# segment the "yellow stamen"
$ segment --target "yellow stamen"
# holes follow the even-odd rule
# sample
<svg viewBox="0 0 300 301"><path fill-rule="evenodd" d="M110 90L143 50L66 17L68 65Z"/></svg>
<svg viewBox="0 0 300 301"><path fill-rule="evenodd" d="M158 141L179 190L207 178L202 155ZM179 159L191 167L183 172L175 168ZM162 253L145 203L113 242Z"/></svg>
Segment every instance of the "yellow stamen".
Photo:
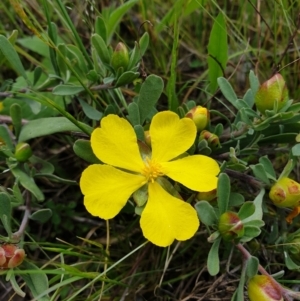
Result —
<svg viewBox="0 0 300 301"><path fill-rule="evenodd" d="M147 179L148 182L152 182L153 183L157 177L162 176L163 176L162 168L160 164L153 159L150 159L148 156L145 161L145 165L143 170L142 173Z"/></svg>

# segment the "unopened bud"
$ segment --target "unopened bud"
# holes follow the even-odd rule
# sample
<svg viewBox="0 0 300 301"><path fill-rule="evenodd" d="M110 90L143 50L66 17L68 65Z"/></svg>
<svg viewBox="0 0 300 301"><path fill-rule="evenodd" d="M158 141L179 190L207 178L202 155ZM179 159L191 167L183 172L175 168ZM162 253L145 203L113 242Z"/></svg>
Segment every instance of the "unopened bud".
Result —
<svg viewBox="0 0 300 301"><path fill-rule="evenodd" d="M115 71L122 67L124 70L124 72L127 68L129 61L129 55L127 47L121 42L119 42L116 47L112 55L111 60L111 64Z"/></svg>
<svg viewBox="0 0 300 301"><path fill-rule="evenodd" d="M280 289L269 276L265 275L256 275L250 279L248 283L248 296L250 300L251 301L282 301L284 300Z"/></svg>
<svg viewBox="0 0 300 301"><path fill-rule="evenodd" d="M228 211L228 212L223 213L220 217L218 227L218 229L223 239L227 241L235 240L242 237L244 234L244 226L238 215L236 213Z"/></svg>
<svg viewBox="0 0 300 301"><path fill-rule="evenodd" d="M292 207L292 208L296 207L300 205L300 184L290 178L284 177L277 181L271 188L270 193L269 191L269 196L273 203L278 207Z"/></svg>
<svg viewBox="0 0 300 301"><path fill-rule="evenodd" d="M147 131L144 131L144 135L145 141L146 144L151 147L151 138L150 133L147 129Z"/></svg>
<svg viewBox="0 0 300 301"><path fill-rule="evenodd" d="M216 135L206 130L204 130L200 133L199 137L199 141L204 140L206 140L208 144L209 147L213 150L220 148L221 145L220 144L219 137Z"/></svg>
<svg viewBox="0 0 300 301"><path fill-rule="evenodd" d="M197 106L193 108L188 112L186 113L185 117L191 118L194 122L197 128L197 131L201 131L204 129L205 129L209 122L210 115L209 110L204 107L200 106Z"/></svg>
<svg viewBox="0 0 300 301"><path fill-rule="evenodd" d="M204 200L210 202L216 199L217 194L217 190L215 188L214 190L206 192L198 192L196 199L199 201Z"/></svg>
<svg viewBox="0 0 300 301"><path fill-rule="evenodd" d="M21 142L17 144L15 150L15 158L20 162L24 162L28 160L32 155L32 151L30 146L29 144L24 142Z"/></svg>
<svg viewBox="0 0 300 301"><path fill-rule="evenodd" d="M285 82L282 76L278 73L273 76L273 77L262 84L259 88L255 96L255 103L258 110L263 114L264 114L266 110L273 110L275 102L277 102L278 111L287 103L288 99L288 90Z"/></svg>
<svg viewBox="0 0 300 301"><path fill-rule="evenodd" d="M25 257L25 253L23 249L19 249L16 245L12 244L5 244L0 247L0 269L14 268L15 267L19 266L23 261Z"/></svg>

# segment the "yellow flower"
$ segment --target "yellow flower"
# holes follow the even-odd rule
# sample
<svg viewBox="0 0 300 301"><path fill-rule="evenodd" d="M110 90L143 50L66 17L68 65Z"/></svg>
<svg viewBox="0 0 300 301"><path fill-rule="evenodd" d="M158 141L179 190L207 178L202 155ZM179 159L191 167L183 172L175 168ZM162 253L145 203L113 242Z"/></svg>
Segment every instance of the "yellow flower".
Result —
<svg viewBox="0 0 300 301"><path fill-rule="evenodd" d="M91 165L84 170L80 182L86 208L92 215L105 219L110 219L116 216L125 205L127 201L134 192L144 185L148 184L148 201L141 215L140 223L144 236L153 243L159 246L168 246L176 239L180 241L186 240L192 237L199 227L199 221L195 209L189 204L171 195L161 187L156 178L166 175L173 180L182 184L192 190L199 191L210 191L216 188L219 167L216 161L203 155L195 155L173 160L191 147L196 137L196 127L193 121L188 118L179 119L178 115L170 111L165 111L157 114L153 117L149 131L151 138L152 152L151 156L144 158L140 154L136 136L134 130L128 121L115 115L108 115L101 120L101 127L94 130L91 137L91 145L95 154L105 165L97 164Z"/></svg>

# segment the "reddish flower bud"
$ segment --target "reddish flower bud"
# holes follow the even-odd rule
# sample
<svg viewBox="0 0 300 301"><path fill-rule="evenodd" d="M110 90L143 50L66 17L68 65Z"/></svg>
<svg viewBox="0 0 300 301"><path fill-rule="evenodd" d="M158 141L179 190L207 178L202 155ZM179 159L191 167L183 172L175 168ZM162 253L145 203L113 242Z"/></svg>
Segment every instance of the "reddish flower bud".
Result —
<svg viewBox="0 0 300 301"><path fill-rule="evenodd" d="M220 148L220 144L219 137L216 135L206 130L204 130L200 133L199 137L199 141L204 140L206 140L208 144L209 147L213 150Z"/></svg>
<svg viewBox="0 0 300 301"><path fill-rule="evenodd" d="M224 240L229 241L234 240L240 238L244 235L244 226L238 215L236 213L228 211L228 212L223 213L220 217L219 222L218 229L221 235Z"/></svg>
<svg viewBox="0 0 300 301"><path fill-rule="evenodd" d="M111 64L115 71L116 71L121 67L123 67L124 71L126 71L129 61L129 55L127 47L121 42L119 42L116 47L112 55L111 60Z"/></svg>
<svg viewBox="0 0 300 301"><path fill-rule="evenodd" d="M197 106L193 108L187 113L186 113L185 117L191 118L194 122L197 128L197 131L201 131L206 128L206 127L208 124L210 116L209 111L205 108L201 106Z"/></svg>
<svg viewBox="0 0 300 301"><path fill-rule="evenodd" d="M250 301L283 301L283 297L280 289L269 276L263 275L255 275L248 283L248 294Z"/></svg>
<svg viewBox="0 0 300 301"><path fill-rule="evenodd" d="M23 249L19 249L17 245L11 244L5 244L0 247L0 269L14 268L15 267L19 266L23 261L25 257L25 253Z"/></svg>
<svg viewBox="0 0 300 301"><path fill-rule="evenodd" d="M270 193L269 191L269 196L273 203L278 207L292 207L292 208L296 207L300 205L300 184L290 178L284 177L277 181L271 188Z"/></svg>
<svg viewBox="0 0 300 301"><path fill-rule="evenodd" d="M255 96L255 103L258 110L263 114L264 114L266 110L273 110L275 102L277 103L279 111L287 102L289 98L288 95L288 90L285 82L282 76L278 73L273 76L273 77L262 84L257 92Z"/></svg>
<svg viewBox="0 0 300 301"><path fill-rule="evenodd" d="M17 144L15 150L15 158L20 162L24 162L28 160L32 155L32 151L30 146L29 144L24 142L21 142Z"/></svg>

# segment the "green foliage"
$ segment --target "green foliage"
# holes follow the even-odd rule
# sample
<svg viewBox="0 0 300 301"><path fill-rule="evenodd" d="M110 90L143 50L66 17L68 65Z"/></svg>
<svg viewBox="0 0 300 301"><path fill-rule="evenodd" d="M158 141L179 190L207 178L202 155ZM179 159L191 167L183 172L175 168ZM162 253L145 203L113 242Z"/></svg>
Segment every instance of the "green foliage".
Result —
<svg viewBox="0 0 300 301"><path fill-rule="evenodd" d="M127 299L168 300L206 299L209 291L215 299L225 298L215 284L219 281L234 287L234 292L226 291L226 297L234 301L246 300L244 288L248 280L258 273L264 273L263 264L272 274L285 272L284 280L275 280L290 286L297 277L300 265L299 216L289 224L285 218L290 211L297 213L297 208L276 208L267 195L275 182L287 176L299 182L297 167L300 154L300 117L298 65L292 62L298 57L297 24L292 24L297 14L296 7L287 1L272 3L262 2L259 14L265 21L256 24L258 13L248 2L241 6L236 2L180 0L174 2L129 0L118 3L70 2L67 7L62 0L41 1L35 5L5 0L0 3L1 18L0 53L0 245L15 244L24 249L27 255L20 267L0 269L18 296L35 300L86 300ZM148 197L146 186L134 193L116 218L106 221L87 214L78 184L81 174L88 164L103 164L92 151L90 136L105 115L116 114L131 121L141 153L151 154L151 137L146 136L153 117L157 112L169 109L183 118L195 106L203 106L210 111L210 120L205 129L220 142L215 148L197 133L194 144L182 157L189 155L204 155L215 159L221 168L216 191L205 192L199 202L195 192L172 180L161 177L158 181L170 194L191 204L196 210L201 224L193 239L174 243L168 248L158 248L146 243L138 224ZM280 67L291 97L280 107L277 99L263 113L257 110L255 100L262 84L280 70L269 70L272 65ZM33 153L20 159L17 154L19 142L26 142ZM229 220L229 235L224 235L219 226L222 214ZM124 45L125 56L120 58L114 50L120 42ZM242 230L237 234L233 216ZM204 198L205 193L213 195L209 200ZM204 293L203 282L210 286ZM95 203L99 193L95 191ZM296 300L300 295L293 292Z"/></svg>

